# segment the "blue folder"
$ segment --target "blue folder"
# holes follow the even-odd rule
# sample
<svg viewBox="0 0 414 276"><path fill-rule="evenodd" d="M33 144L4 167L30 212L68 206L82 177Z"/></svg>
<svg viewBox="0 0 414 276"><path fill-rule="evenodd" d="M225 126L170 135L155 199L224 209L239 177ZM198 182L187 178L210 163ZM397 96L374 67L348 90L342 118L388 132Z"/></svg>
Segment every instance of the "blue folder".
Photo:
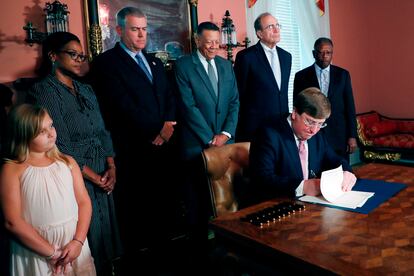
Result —
<svg viewBox="0 0 414 276"><path fill-rule="evenodd" d="M339 207L330 205L320 204L328 207L340 209L355 212L364 214L368 214L382 203L386 201L393 196L399 192L407 187L407 185L402 183L387 182L379 180L362 179L358 179L352 190L357 191L372 192L376 193L372 197L368 199L366 203L362 206L354 209L350 208Z"/></svg>

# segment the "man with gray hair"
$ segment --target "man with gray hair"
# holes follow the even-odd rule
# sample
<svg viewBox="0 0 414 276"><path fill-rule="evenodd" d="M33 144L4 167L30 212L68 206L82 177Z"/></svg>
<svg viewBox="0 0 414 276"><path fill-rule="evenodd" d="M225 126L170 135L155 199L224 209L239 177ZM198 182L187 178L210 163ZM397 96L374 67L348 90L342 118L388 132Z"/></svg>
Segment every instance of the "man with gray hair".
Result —
<svg viewBox="0 0 414 276"><path fill-rule="evenodd" d="M236 133L236 141L251 141L256 131L259 127L268 123L273 122L285 117L289 113L288 104L288 85L291 69L292 58L291 54L281 48L276 46L280 39L280 33L281 27L276 18L269 13L262 13L255 21L254 26L257 36L260 40L257 44L241 51L237 54L234 68L238 86L240 101L240 105L239 120Z"/></svg>
<svg viewBox="0 0 414 276"><path fill-rule="evenodd" d="M173 225L172 212L172 201L178 188L171 185L174 173L173 166L175 157L171 143L175 125L175 101L162 61L144 52L147 42L147 19L144 13L135 7L126 7L117 12L117 23L116 30L121 40L114 47L95 58L91 65L90 78L97 95L105 122L112 136L116 154L115 160L118 174L117 188L114 192L116 206L119 219L121 234L127 256L133 256L139 252L150 251L160 243L166 241L169 234L166 226ZM131 221L138 221L138 227L131 227Z"/></svg>

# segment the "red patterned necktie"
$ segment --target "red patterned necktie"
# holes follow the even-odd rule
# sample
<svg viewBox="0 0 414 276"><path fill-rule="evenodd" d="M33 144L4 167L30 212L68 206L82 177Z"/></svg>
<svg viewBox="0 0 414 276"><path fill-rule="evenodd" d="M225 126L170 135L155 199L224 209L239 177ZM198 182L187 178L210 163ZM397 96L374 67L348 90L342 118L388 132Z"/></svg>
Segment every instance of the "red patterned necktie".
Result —
<svg viewBox="0 0 414 276"><path fill-rule="evenodd" d="M306 180L308 179L308 154L307 149L305 145L305 141L301 140L299 140L299 155L301 163L303 175L303 179Z"/></svg>

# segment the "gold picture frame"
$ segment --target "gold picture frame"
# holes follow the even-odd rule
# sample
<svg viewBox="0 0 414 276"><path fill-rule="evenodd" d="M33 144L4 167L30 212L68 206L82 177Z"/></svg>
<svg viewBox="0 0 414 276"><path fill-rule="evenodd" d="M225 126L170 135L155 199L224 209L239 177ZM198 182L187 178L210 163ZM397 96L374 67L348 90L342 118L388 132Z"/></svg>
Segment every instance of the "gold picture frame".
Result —
<svg viewBox="0 0 414 276"><path fill-rule="evenodd" d="M148 38L146 50L150 53L155 53L161 56L168 56L168 60L174 60L180 56L191 52L194 48L194 34L198 24L197 13L198 0L96 0L85 0L85 17L87 33L87 41L90 58L92 58L105 51L113 47L119 39L115 31L116 19L116 14L122 7L131 6L139 8L147 15L148 23Z"/></svg>

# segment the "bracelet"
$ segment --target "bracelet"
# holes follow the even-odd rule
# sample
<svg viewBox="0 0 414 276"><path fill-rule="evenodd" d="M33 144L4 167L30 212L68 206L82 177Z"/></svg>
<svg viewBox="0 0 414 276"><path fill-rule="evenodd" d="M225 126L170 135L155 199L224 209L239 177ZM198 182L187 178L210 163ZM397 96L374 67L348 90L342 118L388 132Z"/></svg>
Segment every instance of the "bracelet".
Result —
<svg viewBox="0 0 414 276"><path fill-rule="evenodd" d="M77 241L78 242L83 246L84 244L85 243L80 240L75 238L73 238L73 241Z"/></svg>
<svg viewBox="0 0 414 276"><path fill-rule="evenodd" d="M46 261L47 260L50 260L55 256L56 252L56 248L54 246L54 250L53 253L49 256L45 256Z"/></svg>
<svg viewBox="0 0 414 276"><path fill-rule="evenodd" d="M116 168L115 164L109 164L106 166L110 169L116 169Z"/></svg>

